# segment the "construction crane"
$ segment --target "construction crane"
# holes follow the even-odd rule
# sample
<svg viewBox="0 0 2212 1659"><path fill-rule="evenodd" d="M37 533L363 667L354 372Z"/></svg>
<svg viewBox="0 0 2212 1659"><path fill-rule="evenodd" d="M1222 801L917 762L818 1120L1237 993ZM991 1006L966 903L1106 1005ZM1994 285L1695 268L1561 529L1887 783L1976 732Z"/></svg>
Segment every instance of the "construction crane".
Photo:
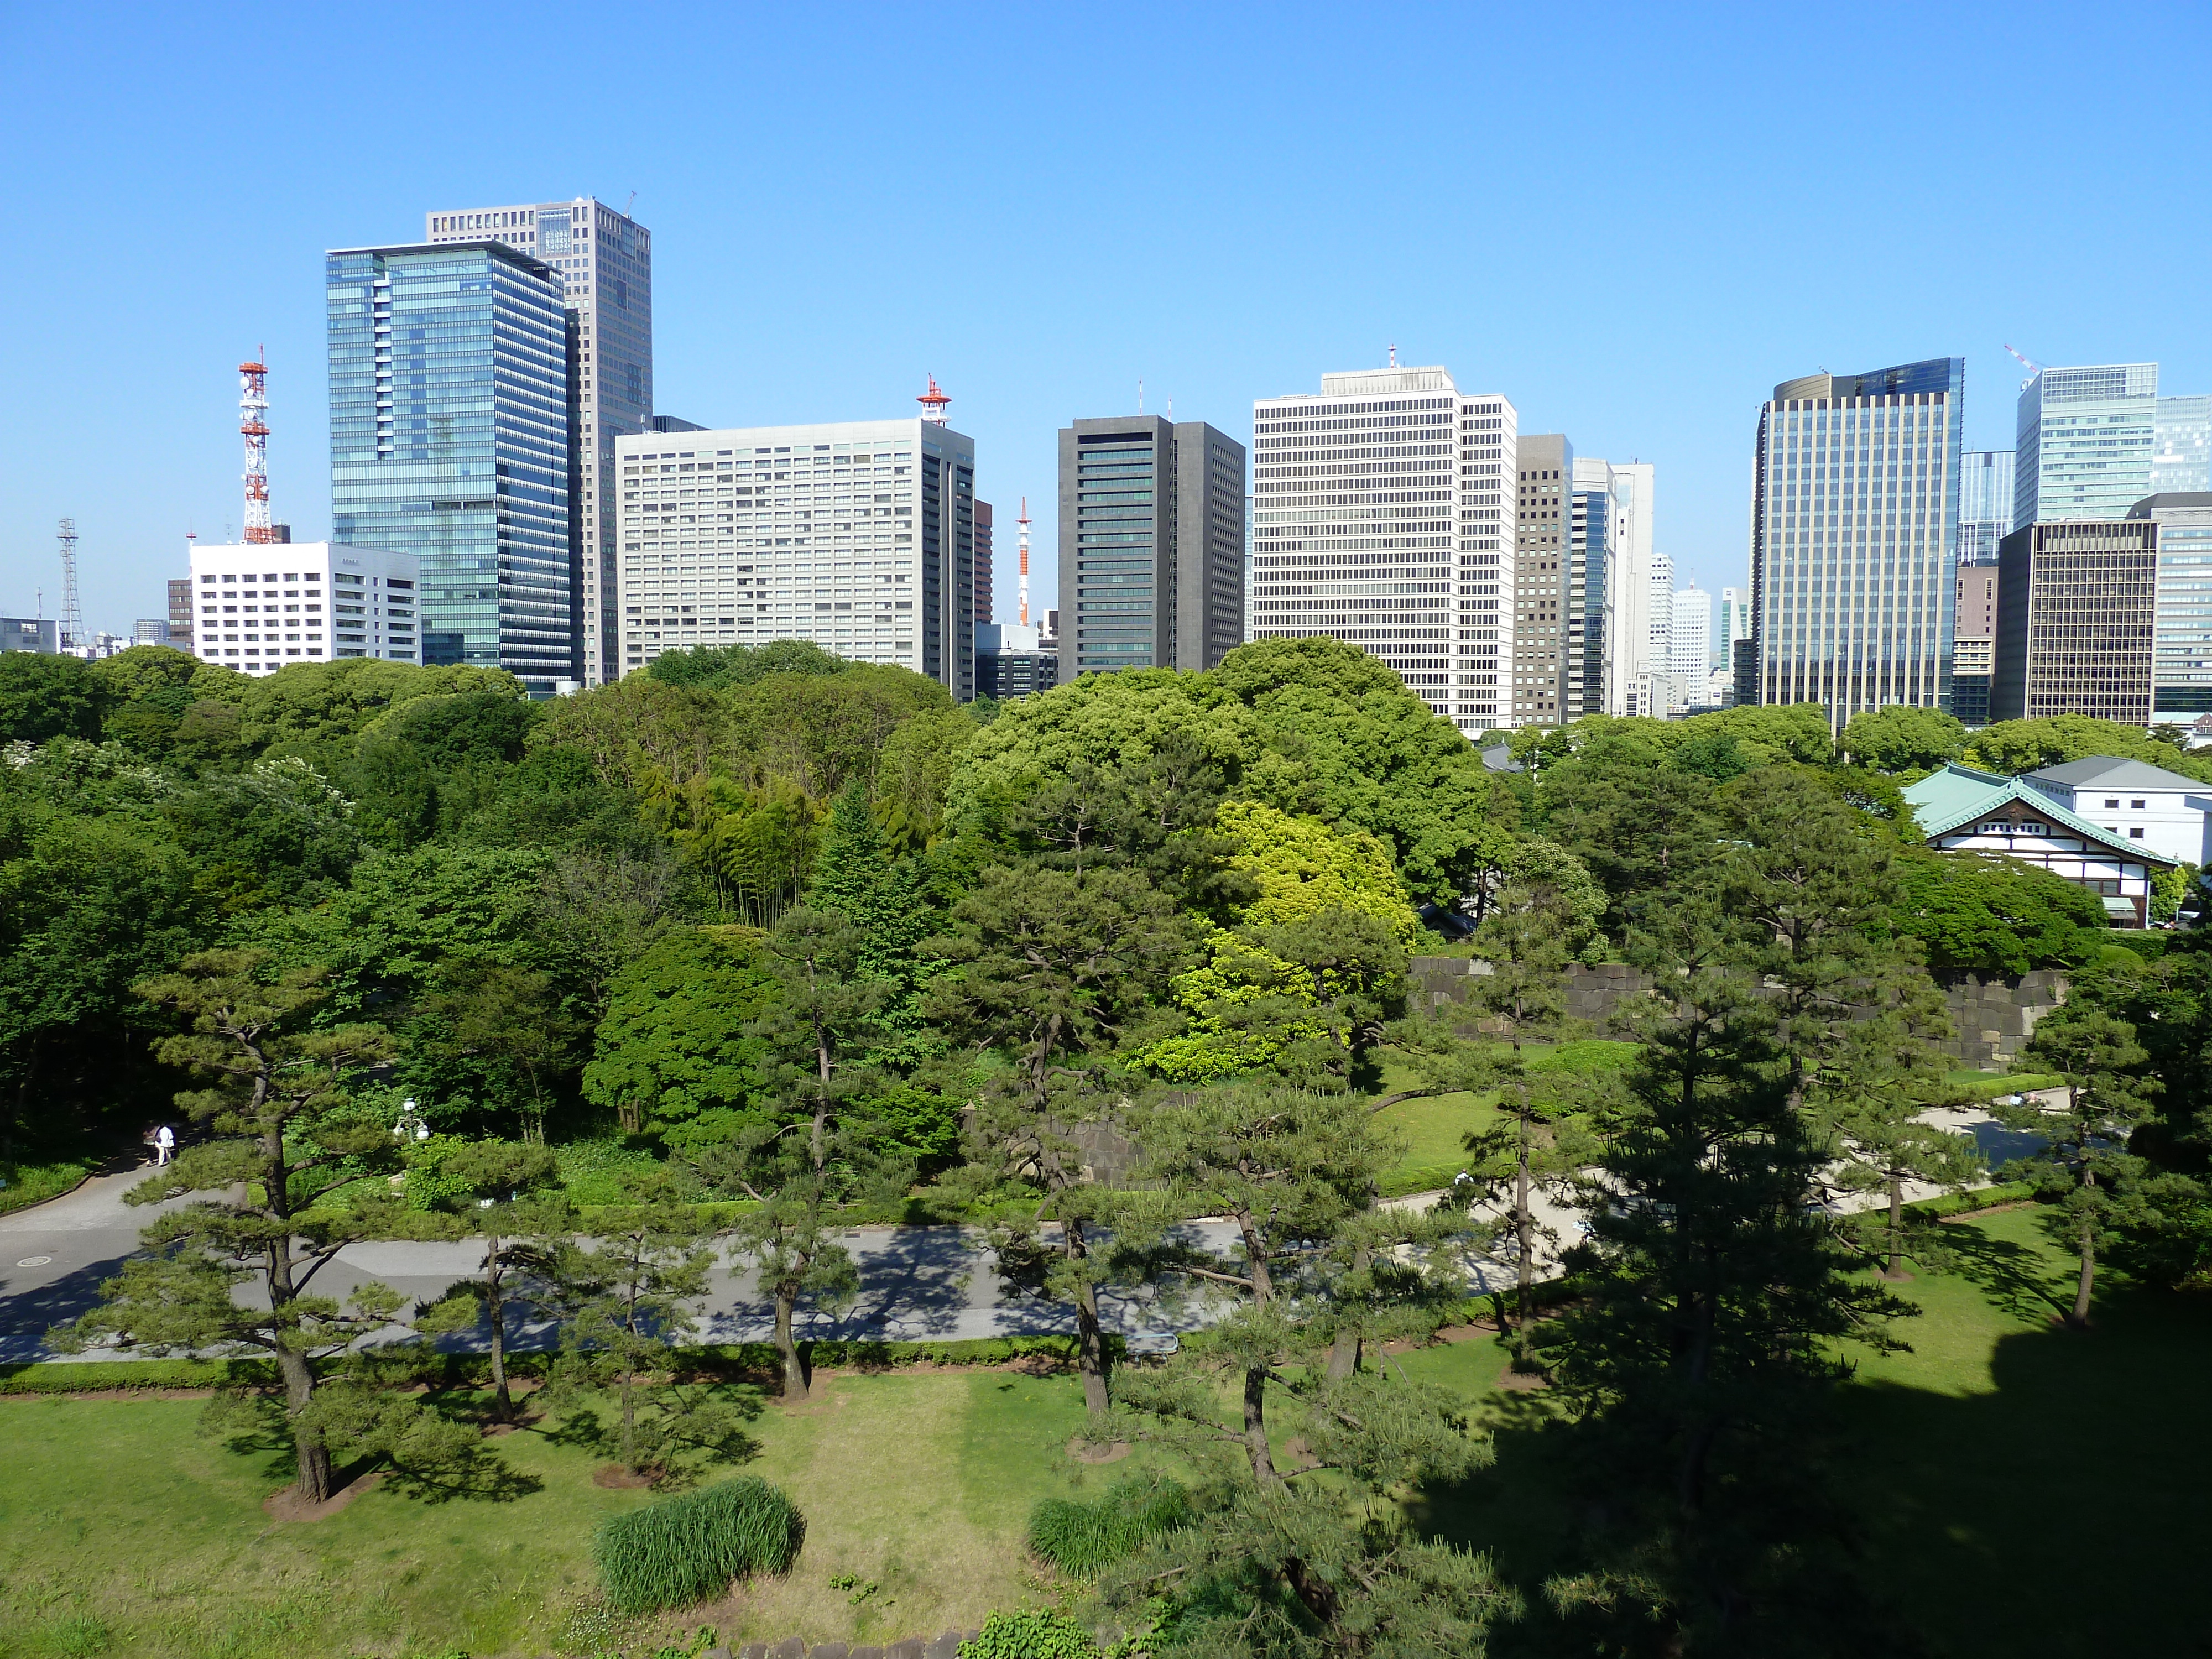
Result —
<svg viewBox="0 0 2212 1659"><path fill-rule="evenodd" d="M2007 343L2003 348L2018 361L2027 372L2027 378L2021 382L2020 389L2024 391L2043 370L2045 366L2037 363Z"/></svg>

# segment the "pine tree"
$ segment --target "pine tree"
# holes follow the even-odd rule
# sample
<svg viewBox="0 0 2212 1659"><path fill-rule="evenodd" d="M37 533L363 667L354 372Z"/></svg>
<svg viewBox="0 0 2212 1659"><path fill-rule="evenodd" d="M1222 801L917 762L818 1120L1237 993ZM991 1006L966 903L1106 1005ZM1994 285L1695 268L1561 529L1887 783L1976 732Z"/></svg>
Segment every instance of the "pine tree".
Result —
<svg viewBox="0 0 2212 1659"><path fill-rule="evenodd" d="M553 1191L558 1180L556 1161L550 1149L530 1142L470 1142L453 1149L440 1164L440 1176L457 1183L466 1198L479 1202L468 1218L483 1230L486 1258L477 1276L453 1286L415 1322L425 1336L486 1329L495 1420L513 1421L514 1402L505 1364L507 1310L515 1297L515 1281L521 1270L512 1249L518 1238L563 1231L570 1219L565 1201Z"/></svg>

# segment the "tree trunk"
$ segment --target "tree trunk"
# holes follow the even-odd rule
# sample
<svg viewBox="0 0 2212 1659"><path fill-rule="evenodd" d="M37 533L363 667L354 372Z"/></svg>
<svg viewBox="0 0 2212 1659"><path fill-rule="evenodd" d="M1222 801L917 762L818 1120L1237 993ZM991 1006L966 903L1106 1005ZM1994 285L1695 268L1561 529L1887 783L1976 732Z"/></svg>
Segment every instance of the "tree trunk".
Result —
<svg viewBox="0 0 2212 1659"><path fill-rule="evenodd" d="M1265 1418L1265 1389L1267 1372L1262 1368L1251 1368L1245 1372L1243 1392L1243 1437L1255 1476L1264 1486L1279 1486L1282 1481L1273 1463Z"/></svg>
<svg viewBox="0 0 2212 1659"><path fill-rule="evenodd" d="M1079 1343L1078 1363L1084 1386L1086 1410L1094 1419L1104 1416L1109 1407L1107 1361L1094 1285L1085 1279L1079 1281L1075 1298ZM1063 1221L1063 1249L1072 1261L1082 1261L1088 1253L1080 1220Z"/></svg>
<svg viewBox="0 0 2212 1659"><path fill-rule="evenodd" d="M1902 1177L1893 1171L1888 1180L1889 1224L1888 1277L1893 1280L1901 1275L1902 1196Z"/></svg>
<svg viewBox="0 0 2212 1659"><path fill-rule="evenodd" d="M1359 1368L1363 1350L1362 1334L1357 1327L1347 1328L1340 1326L1333 1342L1326 1368L1327 1379L1333 1382L1342 1381L1356 1373ZM1372 1257L1370 1249L1364 1244L1356 1247L1352 1261L1352 1270L1355 1273L1364 1273L1371 1267Z"/></svg>
<svg viewBox="0 0 2212 1659"><path fill-rule="evenodd" d="M503 1269L500 1255L500 1241L496 1234L488 1237L485 1273L485 1306L489 1326L489 1368L494 1395L494 1419L503 1424L514 1419L514 1404L504 1363L504 1310L502 1287Z"/></svg>
<svg viewBox="0 0 2212 1659"><path fill-rule="evenodd" d="M1525 1356L1533 1275L1533 1238L1529 1198L1530 1176L1529 1124L1525 1100L1520 1119L1520 1132L1516 1182L1516 1217L1517 1240L1516 1333L1519 1350Z"/></svg>
<svg viewBox="0 0 2212 1659"><path fill-rule="evenodd" d="M292 1419L297 1463L297 1486L304 1499L319 1504L331 1496L332 1468L329 1451L319 1431L299 1420L312 1399L315 1380L306 1356L289 1350L278 1352L277 1364L285 1389L289 1414Z"/></svg>
<svg viewBox="0 0 2212 1659"><path fill-rule="evenodd" d="M2086 1328L2090 1310L2095 1262L2094 1225L2087 1215L2082 1218L2079 1238L2080 1254L2076 1296L2069 1323L2078 1328Z"/></svg>
<svg viewBox="0 0 2212 1659"><path fill-rule="evenodd" d="M794 1334L794 1315L797 1290L795 1283L788 1281L777 1284L775 1294L775 1341L783 1364L783 1398L787 1404L801 1403L810 1396L811 1379Z"/></svg>
<svg viewBox="0 0 2212 1659"><path fill-rule="evenodd" d="M621 1374L619 1389L622 1419L621 1447L623 1462L625 1467L635 1469L636 1466L635 1371L627 1364Z"/></svg>

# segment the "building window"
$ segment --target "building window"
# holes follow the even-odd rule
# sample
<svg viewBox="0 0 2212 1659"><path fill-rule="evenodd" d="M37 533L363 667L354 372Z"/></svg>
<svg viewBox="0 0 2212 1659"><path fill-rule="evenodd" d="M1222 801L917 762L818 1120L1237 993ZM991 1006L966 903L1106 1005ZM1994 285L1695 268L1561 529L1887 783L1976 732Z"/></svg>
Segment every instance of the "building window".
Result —
<svg viewBox="0 0 2212 1659"><path fill-rule="evenodd" d="M2129 830L2128 833L2130 839L2141 839L2144 838L2145 832L2142 827L2133 827Z"/></svg>

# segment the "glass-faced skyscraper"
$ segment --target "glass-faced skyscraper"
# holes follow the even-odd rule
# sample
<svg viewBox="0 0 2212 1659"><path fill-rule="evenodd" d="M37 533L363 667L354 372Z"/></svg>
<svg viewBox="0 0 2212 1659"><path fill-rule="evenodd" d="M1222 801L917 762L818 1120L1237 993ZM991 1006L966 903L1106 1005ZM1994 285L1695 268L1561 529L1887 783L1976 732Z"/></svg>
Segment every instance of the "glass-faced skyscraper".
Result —
<svg viewBox="0 0 2212 1659"><path fill-rule="evenodd" d="M489 237L534 255L555 270L573 330L569 411L576 458L574 462L576 581L582 659L580 677L589 685L620 678L617 659L616 438L653 430L652 238L645 227L592 198L426 214L426 239L435 243Z"/></svg>
<svg viewBox="0 0 2212 1659"><path fill-rule="evenodd" d="M1893 705L1948 708L1958 534L1959 468L1962 449L1964 359L1948 357L1851 375L1813 374L1780 384L1759 413L1752 515L1753 611L1759 702L1820 702L1838 732L1856 712Z"/></svg>
<svg viewBox="0 0 2212 1659"><path fill-rule="evenodd" d="M2154 452L2149 478L2150 493L2198 493L2212 491L2212 396L2186 396L2158 398L2155 407Z"/></svg>
<svg viewBox="0 0 2212 1659"><path fill-rule="evenodd" d="M2118 520L2150 491L2150 470L2156 425L2158 367L2157 363L2042 368L2020 393L2017 407L2014 526L2022 527L2040 521Z"/></svg>
<svg viewBox="0 0 2212 1659"><path fill-rule="evenodd" d="M1960 459L1958 558L1960 565L1996 564L2000 543L2014 526L2015 453L2009 451L1965 452Z"/></svg>
<svg viewBox="0 0 2212 1659"><path fill-rule="evenodd" d="M422 660L504 666L540 696L576 677L571 561L568 328L558 274L539 259L495 240L338 250L326 255L333 540L411 555L419 562Z"/></svg>

